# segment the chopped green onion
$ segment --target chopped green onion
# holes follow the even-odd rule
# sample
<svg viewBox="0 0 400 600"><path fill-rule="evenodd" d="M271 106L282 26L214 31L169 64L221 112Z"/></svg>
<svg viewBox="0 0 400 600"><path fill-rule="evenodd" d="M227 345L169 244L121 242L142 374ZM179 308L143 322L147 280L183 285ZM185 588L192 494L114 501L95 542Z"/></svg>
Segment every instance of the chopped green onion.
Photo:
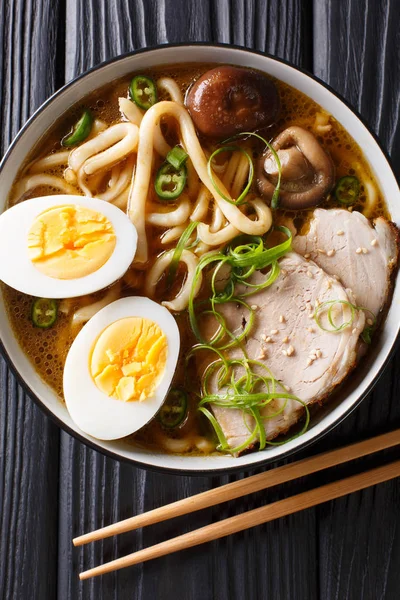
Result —
<svg viewBox="0 0 400 600"><path fill-rule="evenodd" d="M33 302L31 312L31 316L34 326L40 328L45 329L49 328L53 326L57 319L58 308L56 300L52 299L40 298L36 298Z"/></svg>
<svg viewBox="0 0 400 600"><path fill-rule="evenodd" d="M354 320L356 311L364 311L372 316L373 324L369 327L364 328L361 336L364 341L369 344L371 343L371 335L373 332L376 321L374 314L368 309L364 307L353 305L350 301L340 300L332 300L324 302L317 306L314 312L314 318L318 326L324 331L332 333L337 333L352 325ZM337 325L334 321L332 314L333 308L338 305L349 306L351 313L349 320ZM324 327L321 323L320 318L320 313L327 308L327 318L331 328Z"/></svg>
<svg viewBox="0 0 400 600"><path fill-rule="evenodd" d="M238 206L244 204L247 195L249 191L253 180L254 174L254 168L252 160L248 153L242 148L238 146L225 146L220 148L219 148L212 153L208 161L207 167L208 173L214 187L219 195L226 201L230 203ZM214 174L212 168L212 162L215 157L219 154L226 151L232 152L239 151L245 155L249 163L249 171L247 183L245 188L236 200L232 200L221 191L217 185L214 178Z"/></svg>
<svg viewBox="0 0 400 600"><path fill-rule="evenodd" d="M169 429L175 428L183 422L187 414L187 405L188 403L187 394L182 388L171 388L167 397L158 414L158 419L163 426Z"/></svg>
<svg viewBox="0 0 400 600"><path fill-rule="evenodd" d="M182 234L175 248L169 268L167 279L167 286L170 286L172 282L175 277L179 262L183 251L186 247L189 240L193 232L198 226L199 222L195 221L188 225Z"/></svg>
<svg viewBox="0 0 400 600"><path fill-rule="evenodd" d="M184 149L180 146L176 146L171 150L169 151L166 157L166 161L172 165L177 171L181 166L184 165L188 157L188 155Z"/></svg>
<svg viewBox="0 0 400 600"><path fill-rule="evenodd" d="M187 172L185 165L182 165L179 169L175 169L170 163L165 162L160 168L157 173L155 181L155 191L160 199L169 201L178 198L181 194L186 184Z"/></svg>
<svg viewBox="0 0 400 600"><path fill-rule="evenodd" d="M278 178L277 182L271 201L271 208L276 209L279 207L279 197L281 182L281 178L282 170L280 160L278 155L276 151L270 143L264 138L258 134L254 132L243 132L235 135L223 141L222 143L227 143L235 140L240 137L244 137L251 136L255 137L262 141L267 147L273 156L275 160L278 170Z"/></svg>
<svg viewBox="0 0 400 600"><path fill-rule="evenodd" d="M356 177L352 176L345 176L340 178L335 188L334 193L336 198L341 204L348 205L352 205L356 203L359 197L360 193L360 182Z"/></svg>
<svg viewBox="0 0 400 600"><path fill-rule="evenodd" d="M81 117L73 127L70 133L64 136L61 141L61 145L65 147L71 147L76 145L84 141L89 135L92 127L93 119L91 112L87 108L83 113Z"/></svg>
<svg viewBox="0 0 400 600"><path fill-rule="evenodd" d="M155 82L149 77L139 75L132 78L129 88L129 93L132 101L134 101L141 109L147 110L153 106L158 100L157 90Z"/></svg>

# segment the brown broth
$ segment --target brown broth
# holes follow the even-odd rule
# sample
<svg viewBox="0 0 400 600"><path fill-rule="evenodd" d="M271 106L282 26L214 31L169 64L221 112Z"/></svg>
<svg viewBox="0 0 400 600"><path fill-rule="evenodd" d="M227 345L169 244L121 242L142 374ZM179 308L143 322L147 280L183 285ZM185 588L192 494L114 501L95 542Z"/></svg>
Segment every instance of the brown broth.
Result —
<svg viewBox="0 0 400 600"><path fill-rule="evenodd" d="M30 316L32 298L2 284L8 314L17 339L39 374L52 388L62 401L62 380L63 366L70 346L81 327L71 327L69 316L61 313L55 326L48 330L34 328ZM213 439L208 424L198 416L196 397L200 389L200 382L193 366L186 370L184 360L195 341L188 322L187 312L177 315L177 321L180 329L182 352L172 384L186 387L189 393L189 408L187 420L176 432L165 432L156 419L130 438L133 443L146 448L168 450L165 446L166 437L171 437L177 444L177 452L210 453L213 448L213 442L207 442L207 438ZM101 89L79 102L60 121L53 125L31 153L16 179L17 183L27 164L50 153L60 151L60 138L69 131L84 107L89 107L96 117L110 125L120 120L118 97L127 95L130 78L124 78ZM355 174L354 165L358 162L373 181L372 175L359 147L338 122L330 118L331 131L316 137L334 160L337 178L349 174ZM270 139L287 126L295 124L313 131L316 113L322 110L315 102L290 86L275 80L281 99L281 115L278 122L267 131ZM173 77L184 94L192 83L212 65L171 66L152 70L145 73L155 79L161 76ZM160 242L160 230L148 227L150 254L149 267L164 247ZM305 227L313 210L294 212L279 211L281 218L292 217L298 230ZM75 299L69 302L70 315L83 304L88 304L105 295L103 291L88 297ZM49 187L42 186L25 195L25 199L58 192ZM373 217L381 216L390 217L379 190L379 201ZM141 283L135 290L126 285L122 288L121 295L145 295ZM353 209L361 211L365 200L365 194L362 188L359 203ZM337 206L335 199L331 196L323 205L327 207ZM8 200L10 204L16 202L14 187ZM157 300L165 299L160 285ZM48 172L57 175L63 175L60 168ZM256 145L250 148L255 154L260 150ZM202 140L203 145L210 147L209 142ZM180 446L180 439L188 442ZM173 129L169 134L173 140L174 134ZM189 390L187 381L191 381Z"/></svg>

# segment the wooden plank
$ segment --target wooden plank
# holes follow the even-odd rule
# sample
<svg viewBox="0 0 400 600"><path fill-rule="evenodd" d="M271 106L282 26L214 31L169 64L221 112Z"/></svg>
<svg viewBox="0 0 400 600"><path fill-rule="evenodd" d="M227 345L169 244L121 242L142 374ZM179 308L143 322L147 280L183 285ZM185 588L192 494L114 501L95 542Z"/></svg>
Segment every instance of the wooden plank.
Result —
<svg viewBox="0 0 400 600"><path fill-rule="evenodd" d="M0 598L28 598L44 600L55 597L57 565L57 542L58 450L59 436L58 429L24 393L1 358L0 363ZM21 1L15 0L0 4L0 35L2 52L0 56L1 90L0 102L2 107L0 120L1 154L6 150L13 137L29 116L55 89L58 54L55 50L57 34L58 2L30 0Z"/></svg>
<svg viewBox="0 0 400 600"><path fill-rule="evenodd" d="M316 512L312 510L209 545L188 551L178 557L169 557L108 576L79 584L77 574L79 570L189 530L264 503L266 499L264 494L199 513L195 518L188 516L84 548L72 549L71 538L84 531L218 485L233 478L225 477L209 479L171 476L139 470L103 457L72 439L63 433L60 451L60 502L59 569L58 598L125 599L146 600L150 598L193 600L217 598L223 600L248 598L317 599ZM199 40L237 43L274 53L309 68L311 13L307 13L308 2L290 0L283 5L277 0L267 2L251 0L214 0L177 2L173 0L139 0L129 3L67 0L66 78L69 79L98 62L122 52L157 43ZM282 492L268 494L268 498L278 498Z"/></svg>
<svg viewBox="0 0 400 600"><path fill-rule="evenodd" d="M398 50L400 42L400 32L398 26L398 2L366 0L325 1L314 0L314 72L331 85L356 107L380 138L386 150L390 153L397 173L400 167L400 138L399 115L400 73ZM398 594L398 567L400 560L400 518L398 508L400 485L399 479L323 506L318 510L320 561L320 597L328 600L332 598L353 599L395 598ZM396 427L400 418L398 373L400 366L400 353L396 352L388 368L370 396L346 421L324 440L320 447L343 443L359 436ZM355 468L349 467L345 472L351 472Z"/></svg>

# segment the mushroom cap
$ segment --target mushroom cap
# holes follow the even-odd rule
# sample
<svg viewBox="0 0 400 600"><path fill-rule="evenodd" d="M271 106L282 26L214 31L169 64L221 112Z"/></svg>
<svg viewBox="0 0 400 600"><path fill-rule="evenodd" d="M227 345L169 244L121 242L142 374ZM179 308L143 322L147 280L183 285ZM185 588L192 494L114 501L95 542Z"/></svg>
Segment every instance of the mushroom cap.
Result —
<svg viewBox="0 0 400 600"><path fill-rule="evenodd" d="M333 187L334 179L334 166L331 159L311 132L298 126L291 126L280 133L271 144L277 153L281 163L281 185L279 197L279 206L286 209L298 210L318 205L326 196ZM278 169L275 159L270 150L266 150L258 160L257 167L257 181L259 190L262 196L271 201L275 189L278 173Z"/></svg>
<svg viewBox="0 0 400 600"><path fill-rule="evenodd" d="M193 85L189 90L186 97L186 104L195 125L199 132L205 136L217 138L223 136L227 137L242 132L268 126L274 123L279 111L279 95L273 82L264 75L251 69L228 66L221 66L210 70L203 74Z"/></svg>

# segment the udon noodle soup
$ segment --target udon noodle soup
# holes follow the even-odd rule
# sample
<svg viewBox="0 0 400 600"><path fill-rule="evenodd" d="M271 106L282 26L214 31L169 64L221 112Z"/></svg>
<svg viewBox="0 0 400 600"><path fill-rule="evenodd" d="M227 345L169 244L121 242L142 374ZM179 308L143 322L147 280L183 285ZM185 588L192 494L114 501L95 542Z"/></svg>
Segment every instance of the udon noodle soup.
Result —
<svg viewBox="0 0 400 600"><path fill-rule="evenodd" d="M3 284L8 313L17 339L42 378L64 402L66 358L76 337L85 335L87 324L121 298L150 299L172 315L179 329L180 349L176 364L169 368L171 388L160 400L161 408L147 424L128 437L132 444L173 453L238 453L267 449L270 444L282 443L306 431L315 409L329 399L342 380L354 369L376 334L390 298L392 277L397 263L397 234L373 176L359 148L338 121L309 98L293 88L262 73L239 67L196 64L155 69L113 82L80 101L53 126L34 149L16 179L9 200L10 207L36 198L64 194L107 201L127 215L137 231L137 249L132 263L121 279L91 294L59 299L38 299ZM160 349L155 362L146 356L123 365L124 381L102 391L115 402L136 405L148 402L167 363ZM81 361L86 370L94 355L94 337ZM151 353L162 344L162 332L152 331ZM131 335L138 323L128 322L119 331L120 338L132 326ZM134 392L144 380L151 382L137 396ZM146 363L139 379L132 373ZM153 326L140 321L141 332ZM165 321L153 317L162 330ZM113 368L112 351L105 349ZM100 370L92 375L97 385ZM169 338L169 353L175 341Z"/></svg>

